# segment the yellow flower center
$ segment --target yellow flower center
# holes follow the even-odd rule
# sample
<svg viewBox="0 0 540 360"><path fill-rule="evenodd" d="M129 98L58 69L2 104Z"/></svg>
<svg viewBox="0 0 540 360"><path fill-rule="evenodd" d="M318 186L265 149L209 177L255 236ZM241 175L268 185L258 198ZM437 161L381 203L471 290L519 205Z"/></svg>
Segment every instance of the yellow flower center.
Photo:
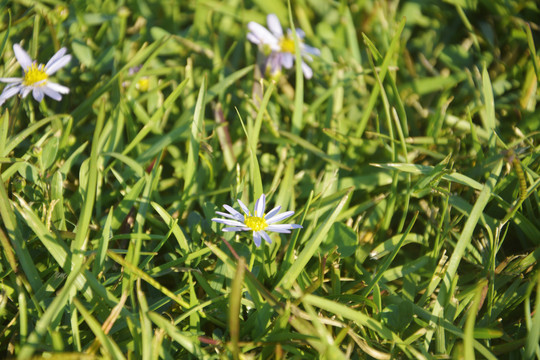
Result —
<svg viewBox="0 0 540 360"><path fill-rule="evenodd" d="M47 81L48 76L45 71L44 65L38 65L34 63L28 68L24 76L23 83L26 86L32 86L39 82L38 86L42 86L46 84L46 79Z"/></svg>
<svg viewBox="0 0 540 360"><path fill-rule="evenodd" d="M279 45L283 53L284 52L288 52L294 54L295 52L295 40L285 36L280 39Z"/></svg>
<svg viewBox="0 0 540 360"><path fill-rule="evenodd" d="M268 225L265 220L264 218L253 216L250 216L246 217L244 222L247 227L254 231L258 231L263 230L268 227Z"/></svg>
<svg viewBox="0 0 540 360"><path fill-rule="evenodd" d="M140 91L144 92L148 91L149 87L149 79L146 77L142 77L144 78L139 79L136 85L136 88Z"/></svg>

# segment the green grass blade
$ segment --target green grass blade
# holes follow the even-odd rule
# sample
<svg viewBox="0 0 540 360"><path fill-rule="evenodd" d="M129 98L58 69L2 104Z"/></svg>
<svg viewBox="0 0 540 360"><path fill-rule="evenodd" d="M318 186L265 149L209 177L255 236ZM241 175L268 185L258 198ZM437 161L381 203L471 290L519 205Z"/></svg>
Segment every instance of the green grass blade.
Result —
<svg viewBox="0 0 540 360"><path fill-rule="evenodd" d="M180 332L177 327L172 324L169 320L164 318L153 312L148 312L148 316L153 323L157 325L157 327L164 330L171 338L173 340L179 344L184 348L190 353L194 355L199 359L205 358L209 355L201 348L197 339L193 334L189 333Z"/></svg>
<svg viewBox="0 0 540 360"><path fill-rule="evenodd" d="M157 123L162 117L164 113L168 110L174 105L174 101L182 94L182 91L190 79L186 79L181 83L179 84L167 98L159 109L157 109L150 119L148 123L144 126L130 143L126 146L122 152L122 155L126 155L132 151L155 127Z"/></svg>
<svg viewBox="0 0 540 360"><path fill-rule="evenodd" d="M304 96L304 77L301 65L303 61L300 46L300 40L297 35L296 28L294 25L290 0L288 0L288 15L295 46L295 83L294 106L292 118L292 134L299 135L303 127Z"/></svg>
<svg viewBox="0 0 540 360"><path fill-rule="evenodd" d="M180 227L177 223L166 210L157 203L153 201L151 204L155 210L167 225L172 228L172 232L177 240L178 244L185 255L190 254L190 247L184 233Z"/></svg>
<svg viewBox="0 0 540 360"><path fill-rule="evenodd" d="M405 231L396 245L389 256L385 260L383 264L379 268L377 273L368 284L366 288L363 290L363 294L366 298L368 296L375 285L378 285L379 280L381 279L385 272L389 267L392 262L403 245L412 228L415 223L419 213L416 213L410 223L408 227Z"/></svg>
<svg viewBox="0 0 540 360"><path fill-rule="evenodd" d="M240 257L237 265L237 269L231 287L229 298L229 327L231 335L232 350L234 360L239 358L240 351L238 343L240 331L240 317L242 293L246 263L244 258Z"/></svg>
<svg viewBox="0 0 540 360"><path fill-rule="evenodd" d="M485 130L490 131L495 130L496 128L495 108L492 85L486 67L484 66L482 71L483 95L484 104L485 108L482 114L483 125Z"/></svg>
<svg viewBox="0 0 540 360"><path fill-rule="evenodd" d="M191 128L189 146L187 162L184 175L184 192L185 196L195 193L197 188L195 179L198 167L199 157L199 144L204 135L204 110L206 87L206 81L204 77L198 94L198 95L195 107L193 119L191 124Z"/></svg>
<svg viewBox="0 0 540 360"><path fill-rule="evenodd" d="M319 148L308 141L299 136L292 134L292 133L280 130L279 134L287 138L292 141L292 143L300 146L333 165L346 170L352 170L348 166L337 161L330 155L323 151Z"/></svg>
<svg viewBox="0 0 540 360"><path fill-rule="evenodd" d="M93 265L93 274L97 277L99 273L103 270L106 257L106 253L108 249L109 245L109 241L112 236L111 229L111 225L114 213L112 208L111 208L104 224L101 236L101 240L99 242L98 246L96 259Z"/></svg>
<svg viewBox="0 0 540 360"><path fill-rule="evenodd" d="M532 63L535 71L537 82L539 78L540 80L540 65L537 54L536 50L532 33L530 24L526 24L525 27L527 38L528 45Z"/></svg>
<svg viewBox="0 0 540 360"><path fill-rule="evenodd" d="M525 347L524 359L532 359L539 354L540 350L539 348L540 334L540 273L537 273L537 281L536 298L534 307L535 311L531 321L528 327L527 339Z"/></svg>
<svg viewBox="0 0 540 360"><path fill-rule="evenodd" d="M358 324L366 327L374 331L385 339L388 340L398 340L398 336L372 317L365 314L359 311L354 310L347 306L321 297L310 294L305 294L302 300L311 305L338 315L344 318L352 320Z"/></svg>
<svg viewBox="0 0 540 360"><path fill-rule="evenodd" d="M23 236L19 227L12 207L5 188L3 180L0 183L0 214L7 232L8 237L11 239L11 243L14 249L19 262L33 290L36 291L42 286L41 280L32 258L29 252L26 240Z"/></svg>
<svg viewBox="0 0 540 360"><path fill-rule="evenodd" d="M6 110L3 114L0 119L0 159L6 156L1 154L8 154L9 152L10 151L5 151L5 149L7 145L7 141L9 129L9 111L7 108Z"/></svg>
<svg viewBox="0 0 540 360"><path fill-rule="evenodd" d="M277 284L276 287L281 287L286 290L291 288L297 278L318 249L321 243L338 216L347 201L352 189L349 189L346 194L339 202L332 212L328 216L319 226L319 227L315 233L307 243L294 262Z"/></svg>
<svg viewBox="0 0 540 360"><path fill-rule="evenodd" d="M125 267L128 271L132 273L137 277L141 278L158 290L173 300L185 309L189 308L189 305L182 297L175 294L165 287L158 282L146 273L134 265L128 262L123 258L114 252L108 249L107 256L119 264Z"/></svg>
<svg viewBox="0 0 540 360"><path fill-rule="evenodd" d="M18 212L26 222L26 223L32 230L40 240L49 253L65 272L68 273L73 266L73 260L74 256L62 239L50 233L50 232L31 208L23 199L18 197L19 205L15 205ZM91 288L85 286L86 282L84 275L80 274L76 280L77 289L85 289L85 296L90 299L92 296ZM79 251L77 255L83 258L83 254Z"/></svg>
<svg viewBox="0 0 540 360"><path fill-rule="evenodd" d="M472 238L471 236L480 218L483 214L484 209L492 196L492 192L502 168L503 161L499 160L483 188L467 220L456 245L453 253L448 262L448 267L444 276L440 291L432 313L438 317L441 313L443 308L446 303L448 298L452 296L450 287L466 249L469 245ZM429 331L425 339L429 342L431 338Z"/></svg>
<svg viewBox="0 0 540 360"><path fill-rule="evenodd" d="M92 315L78 299L74 297L73 302L77 309L81 314L85 322L94 334L101 344L106 354L112 358L117 359L125 359L122 352L118 346L111 337L107 336L103 330L99 321L95 318Z"/></svg>
<svg viewBox="0 0 540 360"><path fill-rule="evenodd" d="M90 109L92 105L98 98L111 89L113 85L117 82L120 75L126 72L130 68L142 62L153 54L158 54L160 49L165 45L169 38L170 37L165 37L147 46L143 45L142 47L127 63L104 84L100 87L85 100L72 112L72 116L76 123L78 122L87 116L87 114L91 113Z"/></svg>
<svg viewBox="0 0 540 360"><path fill-rule="evenodd" d="M99 140L105 117L105 100L103 100L97 120L97 123L94 132L92 143L89 167L87 183L87 187L84 190L82 210L81 215L77 224L77 229L75 238L72 244L71 249L75 256L72 260L74 264L81 262L83 258L81 253L75 253L74 250L80 251L86 248L85 244L89 231L88 231L94 207L97 188L99 170L97 166L97 162L99 154Z"/></svg>
<svg viewBox="0 0 540 360"><path fill-rule="evenodd" d="M29 359L37 349L37 345L41 343L41 339L50 328L50 326L56 318L62 315L62 311L65 307L69 299L70 295L75 289L75 281L80 275L84 267L80 266L73 269L67 278L63 288L54 298L52 302L36 323L34 331L29 335L28 340L22 347L18 355L18 359Z"/></svg>
<svg viewBox="0 0 540 360"><path fill-rule="evenodd" d="M245 134L247 139L247 144L250 151L250 166L251 182L253 186L254 194L254 199L258 199L263 192L262 180L260 170L258 158L257 158L255 146L250 139L250 135L248 131L245 126L244 122L240 114L237 109L237 113L243 128Z"/></svg>
<svg viewBox="0 0 540 360"><path fill-rule="evenodd" d="M8 155L12 150L20 144L31 135L37 132L37 130L46 125L56 120L61 119L66 117L66 115L60 114L45 118L32 124L22 131L14 136L9 138L6 144L3 149L2 153L0 153L0 157L4 157Z"/></svg>
<svg viewBox="0 0 540 360"><path fill-rule="evenodd" d="M152 346L152 326L151 321L148 316L149 309L147 301L144 293L141 287L141 283L138 279L136 286L137 299L139 304L140 304L139 315L141 327L140 326L141 336L140 343L141 353L140 358L143 360L150 360L153 349Z"/></svg>
<svg viewBox="0 0 540 360"><path fill-rule="evenodd" d="M406 20L404 17L400 22L397 29L391 42L388 50L385 56L379 72L379 76L381 83L383 83L391 61L394 59L395 53L398 49L400 37L405 26ZM367 107L363 110L363 114L361 119L356 130L355 136L360 139L367 125L369 118L371 115L380 91L381 90L377 83L376 83L371 93L369 101ZM364 33L364 38L367 38Z"/></svg>
<svg viewBox="0 0 540 360"><path fill-rule="evenodd" d="M473 360L475 359L474 344L474 338L475 322L479 309L483 289L487 286L487 281L485 280L479 283L476 287L473 300L467 313L467 317L464 332L464 354L465 358Z"/></svg>

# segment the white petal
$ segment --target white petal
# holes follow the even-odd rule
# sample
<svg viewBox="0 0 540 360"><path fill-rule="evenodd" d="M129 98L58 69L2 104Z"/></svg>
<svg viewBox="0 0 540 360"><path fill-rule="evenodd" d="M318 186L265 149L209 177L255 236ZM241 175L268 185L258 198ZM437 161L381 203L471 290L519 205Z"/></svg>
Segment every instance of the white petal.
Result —
<svg viewBox="0 0 540 360"><path fill-rule="evenodd" d="M302 29L298 28L296 28L296 33L299 38L299 39L303 39L305 37L305 33ZM292 34L292 31L291 32Z"/></svg>
<svg viewBox="0 0 540 360"><path fill-rule="evenodd" d="M26 98L27 95L31 92L33 88L31 87L22 86L21 88L20 95L22 98Z"/></svg>
<svg viewBox="0 0 540 360"><path fill-rule="evenodd" d="M227 232L245 231L247 231L251 230L251 229L243 227L226 227L228 228L223 228L222 231Z"/></svg>
<svg viewBox="0 0 540 360"><path fill-rule="evenodd" d="M41 87L36 87L38 88L34 88L33 93L32 91L33 96L36 101L40 102L43 100L44 96L44 92L43 92Z"/></svg>
<svg viewBox="0 0 540 360"><path fill-rule="evenodd" d="M244 226L246 225L241 222L234 220L223 219L217 218L212 218L212 221L228 225L233 226L246 227Z"/></svg>
<svg viewBox="0 0 540 360"><path fill-rule="evenodd" d="M303 50L311 55L320 56L321 53L319 49L308 45L306 45L304 43Z"/></svg>
<svg viewBox="0 0 540 360"><path fill-rule="evenodd" d="M0 78L0 82L8 83L21 82L22 82L22 78L10 77L8 78Z"/></svg>
<svg viewBox="0 0 540 360"><path fill-rule="evenodd" d="M241 213L237 211L233 208L230 206L225 204L223 206L230 214L234 216L238 219L242 221L243 221L244 217Z"/></svg>
<svg viewBox="0 0 540 360"><path fill-rule="evenodd" d="M32 60L26 51L18 44L14 44L13 47L14 52L17 59L22 68L26 71L26 69L30 67L32 63Z"/></svg>
<svg viewBox="0 0 540 360"><path fill-rule="evenodd" d="M268 219L272 217L278 213L281 208L281 206L278 206L274 208L267 214L266 213L265 219Z"/></svg>
<svg viewBox="0 0 540 360"><path fill-rule="evenodd" d="M41 88L45 94L46 95L57 101L60 101L62 98L62 96L56 91L47 86L45 86Z"/></svg>
<svg viewBox="0 0 540 360"><path fill-rule="evenodd" d="M270 225L264 230L270 231L284 233L290 233L290 230L294 229L303 228L301 225L295 224L273 224L275 225Z"/></svg>
<svg viewBox="0 0 540 360"><path fill-rule="evenodd" d="M53 63L59 59L66 53L67 49L64 47L63 47L55 53L47 63L45 66L45 68L46 68L50 67Z"/></svg>
<svg viewBox="0 0 540 360"><path fill-rule="evenodd" d="M274 231L278 229L289 230L298 228L302 228L302 226L297 224L272 224L267 227L266 230L273 229L270 231Z"/></svg>
<svg viewBox="0 0 540 360"><path fill-rule="evenodd" d="M237 217L228 213L220 212L221 211L216 211L216 214L230 219L241 221L243 221L243 217L240 219Z"/></svg>
<svg viewBox="0 0 540 360"><path fill-rule="evenodd" d="M6 98L12 97L13 96L19 92L24 87L20 84L18 85L16 84L13 85L5 87L1 95L2 96Z"/></svg>
<svg viewBox="0 0 540 360"><path fill-rule="evenodd" d="M245 214L249 216L250 214L249 209L247 207L242 201L238 199L239 200L237 200Z"/></svg>
<svg viewBox="0 0 540 360"><path fill-rule="evenodd" d="M261 234L260 236L259 232L253 232L253 237L255 245L258 247L261 245Z"/></svg>
<svg viewBox="0 0 540 360"><path fill-rule="evenodd" d="M254 215L258 217L262 217L264 215L265 207L266 203L265 194L262 194L255 204L255 213Z"/></svg>
<svg viewBox="0 0 540 360"><path fill-rule="evenodd" d="M0 106L8 99L17 94L22 89L22 85L17 86L7 87L6 87L0 95Z"/></svg>
<svg viewBox="0 0 540 360"><path fill-rule="evenodd" d="M304 75L306 79L310 79L312 77L313 73L312 69L304 62L301 63L303 64L301 64Z"/></svg>
<svg viewBox="0 0 540 360"><path fill-rule="evenodd" d="M286 52L288 53L283 52L285 53L281 53L281 64L287 69L288 69L292 68L294 59L294 55L290 53Z"/></svg>
<svg viewBox="0 0 540 360"><path fill-rule="evenodd" d="M269 67L272 74L274 74L281 71L282 66L281 62L282 54L277 52L273 52L268 58L267 61L267 67Z"/></svg>
<svg viewBox="0 0 540 360"><path fill-rule="evenodd" d="M45 72L49 75L53 74L61 68L67 65L71 60L71 55L66 55L61 58L50 64L50 67L48 64L45 68Z"/></svg>
<svg viewBox="0 0 540 360"><path fill-rule="evenodd" d="M274 225L270 225L272 226L269 226L264 230L269 231L280 233L290 233L292 232L288 229L278 228L274 228Z"/></svg>
<svg viewBox="0 0 540 360"><path fill-rule="evenodd" d="M267 17L267 23L268 27L273 34L278 38L280 38L283 36L283 32L282 27L278 18L275 14L269 14Z"/></svg>
<svg viewBox="0 0 540 360"><path fill-rule="evenodd" d="M261 231L259 232L262 237L267 243L271 244L272 242L272 241L269 236L265 231Z"/></svg>
<svg viewBox="0 0 540 360"><path fill-rule="evenodd" d="M290 217L290 216L294 215L294 211L288 211L274 216L268 219L266 219L267 224L270 224L278 222Z"/></svg>
<svg viewBox="0 0 540 360"><path fill-rule="evenodd" d="M302 52L303 61L304 60L308 60L306 61L312 62L313 60L312 56L305 52Z"/></svg>
<svg viewBox="0 0 540 360"><path fill-rule="evenodd" d="M248 28L253 35L259 39L264 44L275 44L279 41L278 40L273 34L264 27L261 25L255 22L249 22L248 24Z"/></svg>
<svg viewBox="0 0 540 360"><path fill-rule="evenodd" d="M252 33L248 33L247 35L247 39L251 42L257 45L259 45L261 44L261 40Z"/></svg>
<svg viewBox="0 0 540 360"><path fill-rule="evenodd" d="M70 90L69 88L59 84L52 82L48 82L46 86L51 89L62 94L67 94L71 91Z"/></svg>

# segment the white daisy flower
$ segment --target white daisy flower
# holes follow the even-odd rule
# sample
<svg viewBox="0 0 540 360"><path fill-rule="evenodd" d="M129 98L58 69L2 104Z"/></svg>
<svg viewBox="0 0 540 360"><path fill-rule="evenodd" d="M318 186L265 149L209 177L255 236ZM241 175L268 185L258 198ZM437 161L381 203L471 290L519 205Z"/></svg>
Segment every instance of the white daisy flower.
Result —
<svg viewBox="0 0 540 360"><path fill-rule="evenodd" d="M297 224L274 224L286 219L293 215L295 211L288 211L278 214L281 208L279 205L265 215L266 199L263 193L255 204L255 209L252 216L246 205L241 200L237 200L245 215L244 215L227 205L222 205L229 213L219 212L215 213L228 219L213 218L212 221L231 226L223 229L223 231L252 231L255 245L259 247L263 238L268 244L272 242L266 231L271 231L281 233L291 233L292 229L302 228L302 226Z"/></svg>
<svg viewBox="0 0 540 360"><path fill-rule="evenodd" d="M255 22L248 22L249 33L247 35L247 39L258 46L264 54L268 56L267 61L267 66L273 74L280 72L282 67L288 69L292 68L295 57L295 42L293 36L292 30L288 28L286 36L284 33L278 18L274 13L267 16L267 22L269 30ZM314 60L310 55L320 56L320 50L314 47L304 44L305 32L298 28L296 30L302 58L309 61ZM304 60L301 65L304 75L308 79L312 78L313 72Z"/></svg>
<svg viewBox="0 0 540 360"><path fill-rule="evenodd" d="M41 102L45 94L58 102L62 98L61 94L65 94L69 93L69 88L50 81L49 77L57 71L68 64L71 59L71 55L66 55L66 48L61 49L48 61L46 65L40 64L32 60L26 51L18 44L13 44L13 50L17 59L23 69L24 75L22 78L0 78L0 82L8 83L0 96L0 107L7 99L19 93L23 99L31 92L36 101Z"/></svg>

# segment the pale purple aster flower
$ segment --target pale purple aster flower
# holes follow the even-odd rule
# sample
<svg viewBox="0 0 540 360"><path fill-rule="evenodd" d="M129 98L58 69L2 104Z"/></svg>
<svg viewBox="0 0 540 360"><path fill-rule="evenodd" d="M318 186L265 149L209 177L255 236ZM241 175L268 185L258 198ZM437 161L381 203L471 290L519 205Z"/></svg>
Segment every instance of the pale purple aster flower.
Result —
<svg viewBox="0 0 540 360"><path fill-rule="evenodd" d="M302 228L302 226L297 224L275 224L278 222L285 220L294 214L294 211L288 211L278 214L281 208L280 205L274 208L265 215L266 199L263 193L256 202L254 211L252 215L245 204L240 199L238 202L245 215L242 214L230 206L223 205L228 213L218 211L215 213L227 219L217 218L213 218L212 221L231 226L222 229L225 231L252 231L254 242L257 247L261 246L261 239L263 239L268 243L272 242L266 231L271 231L281 233L291 233L292 229Z"/></svg>
<svg viewBox="0 0 540 360"><path fill-rule="evenodd" d="M288 69L292 68L295 57L295 43L291 29L287 29L287 34L284 33L279 20L275 14L269 14L267 17L267 23L269 30L254 21L248 23L248 28L250 32L247 35L247 39L258 46L264 54L268 56L266 66L269 67L272 74L280 72L282 67ZM314 47L304 44L305 33L297 27L296 32L302 58L309 61L314 60L310 55L320 56L320 50ZM304 75L308 79L312 78L313 72L304 60L301 65Z"/></svg>
<svg viewBox="0 0 540 360"><path fill-rule="evenodd" d="M36 101L41 102L45 94L58 102L62 98L61 94L65 94L69 93L69 88L53 82L49 81L49 77L57 71L68 64L71 59L71 55L65 55L67 48L62 48L48 61L46 65L40 64L32 60L26 51L18 44L13 44L13 50L16 58L23 70L24 74L23 78L0 78L0 82L8 83L0 95L0 107L7 99L19 93L23 99L31 92Z"/></svg>

